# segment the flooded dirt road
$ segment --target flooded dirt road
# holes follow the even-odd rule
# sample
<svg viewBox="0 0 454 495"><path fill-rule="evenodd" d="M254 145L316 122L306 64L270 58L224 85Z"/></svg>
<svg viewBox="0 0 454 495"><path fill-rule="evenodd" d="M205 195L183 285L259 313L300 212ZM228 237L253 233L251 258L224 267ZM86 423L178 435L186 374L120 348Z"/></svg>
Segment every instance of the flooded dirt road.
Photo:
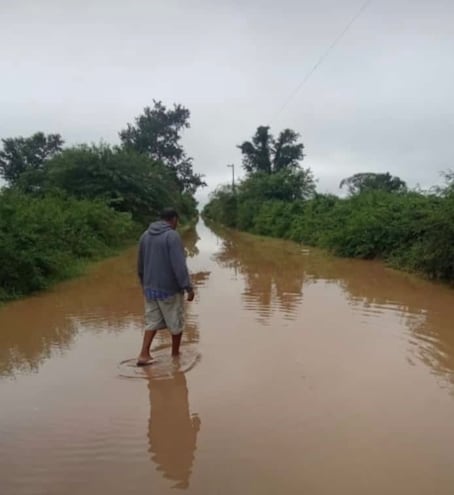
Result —
<svg viewBox="0 0 454 495"><path fill-rule="evenodd" d="M186 235L189 263L197 288L196 301L188 307L182 361L171 362L168 336L162 333L154 343L156 363L147 370L138 370L128 362L138 353L142 328L142 301L135 274L135 248L93 267L85 277L61 284L50 292L4 306L0 311L0 491L1 495L58 494L167 494L178 490L190 494L345 494L448 495L454 493L454 291L383 267L380 263L336 259L291 243L220 231L217 235L200 223L197 234Z"/></svg>

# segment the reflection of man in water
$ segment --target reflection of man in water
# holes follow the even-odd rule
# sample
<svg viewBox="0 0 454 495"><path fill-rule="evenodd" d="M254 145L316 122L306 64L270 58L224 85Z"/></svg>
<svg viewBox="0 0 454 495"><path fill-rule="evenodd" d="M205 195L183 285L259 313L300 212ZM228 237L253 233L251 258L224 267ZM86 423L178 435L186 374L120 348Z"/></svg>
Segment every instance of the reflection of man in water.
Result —
<svg viewBox="0 0 454 495"><path fill-rule="evenodd" d="M171 379L155 380L150 380L148 385L149 389L151 410L148 429L149 451L152 455L151 459L157 464L159 471L163 472L164 477L175 482L174 488L188 488L196 445L197 434L200 427L200 421L197 415L191 416L189 412L188 392L184 373L176 372Z"/></svg>
<svg viewBox="0 0 454 495"><path fill-rule="evenodd" d="M165 209L161 214L161 220L151 224L141 237L139 245L138 262L138 275L145 295L145 316L146 324L141 351L137 361L138 367L153 363L149 353L151 344L157 330L168 328L172 336L172 355L178 357L184 323L184 312L183 303L185 290L187 294L187 300L191 302L194 298L194 293L185 258L183 245L180 236L175 230L178 223L178 213L173 209Z"/></svg>

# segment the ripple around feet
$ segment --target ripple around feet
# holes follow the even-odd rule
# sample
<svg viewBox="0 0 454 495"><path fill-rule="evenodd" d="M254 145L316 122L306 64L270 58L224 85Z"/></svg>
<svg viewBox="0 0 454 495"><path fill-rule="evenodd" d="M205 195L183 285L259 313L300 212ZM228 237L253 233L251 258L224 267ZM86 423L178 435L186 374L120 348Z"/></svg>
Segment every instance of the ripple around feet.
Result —
<svg viewBox="0 0 454 495"><path fill-rule="evenodd" d="M154 379L163 379L170 378L177 373L186 373L193 369L201 359L201 355L193 345L187 345L181 347L180 356L175 358L170 355L170 348L161 349L152 351L152 355L153 359L152 364L140 367L136 365L137 358L128 359L120 362L118 366L119 376L125 378Z"/></svg>

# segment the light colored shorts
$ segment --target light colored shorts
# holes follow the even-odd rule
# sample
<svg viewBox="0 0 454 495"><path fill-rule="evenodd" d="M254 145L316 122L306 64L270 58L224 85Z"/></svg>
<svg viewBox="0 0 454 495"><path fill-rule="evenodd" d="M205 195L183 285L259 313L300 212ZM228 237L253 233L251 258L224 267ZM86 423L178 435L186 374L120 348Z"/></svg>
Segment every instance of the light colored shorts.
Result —
<svg viewBox="0 0 454 495"><path fill-rule="evenodd" d="M184 325L184 293L178 293L164 300L157 300L147 301L145 298L145 330L153 330L168 329L173 335L177 335L182 332Z"/></svg>

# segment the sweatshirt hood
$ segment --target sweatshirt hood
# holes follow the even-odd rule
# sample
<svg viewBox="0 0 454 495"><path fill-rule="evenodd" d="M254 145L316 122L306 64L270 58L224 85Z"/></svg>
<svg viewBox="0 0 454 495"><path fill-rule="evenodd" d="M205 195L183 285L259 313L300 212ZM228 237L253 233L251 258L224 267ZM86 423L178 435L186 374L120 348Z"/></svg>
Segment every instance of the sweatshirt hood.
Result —
<svg viewBox="0 0 454 495"><path fill-rule="evenodd" d="M160 235L170 230L172 230L172 228L167 222L163 221L158 221L151 223L148 229L148 234L153 235L153 236Z"/></svg>

